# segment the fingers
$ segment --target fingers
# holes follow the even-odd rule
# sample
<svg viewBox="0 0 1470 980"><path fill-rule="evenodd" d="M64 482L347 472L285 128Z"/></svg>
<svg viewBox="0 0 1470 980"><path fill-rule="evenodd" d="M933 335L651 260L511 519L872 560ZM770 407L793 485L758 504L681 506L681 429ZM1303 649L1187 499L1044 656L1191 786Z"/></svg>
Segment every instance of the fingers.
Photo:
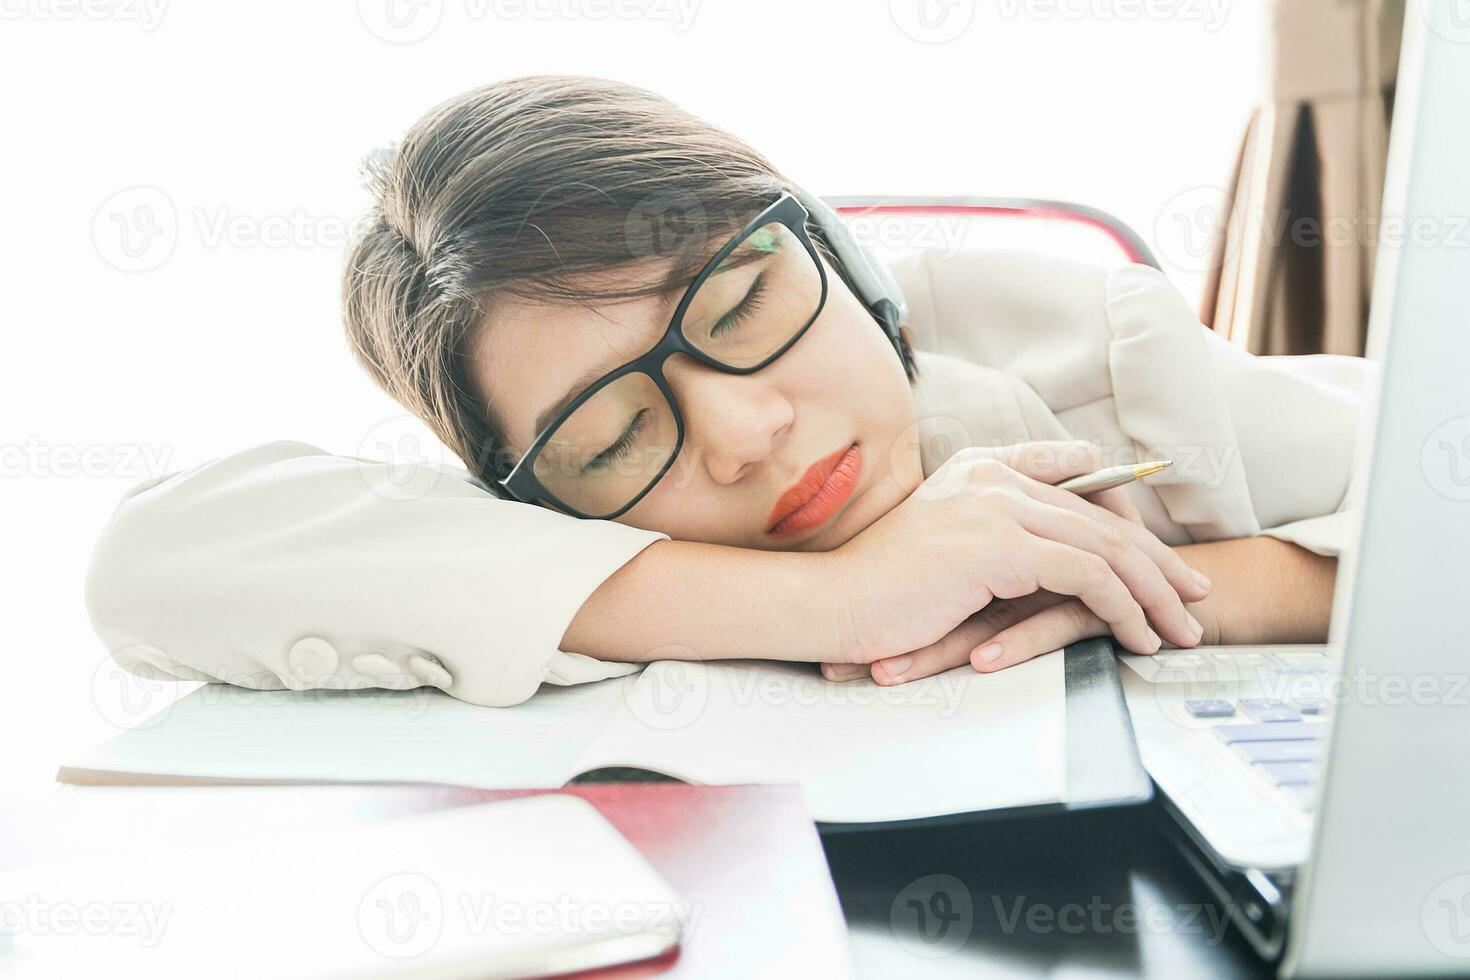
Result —
<svg viewBox="0 0 1470 980"><path fill-rule="evenodd" d="M1034 534L1097 555L1106 561L1162 636L1178 646L1191 647L1198 643L1203 628L1187 611L1177 591L1158 566L1126 534L1120 526L1095 521L1069 510L1034 503L1022 511L1022 525Z"/></svg>
<svg viewBox="0 0 1470 980"><path fill-rule="evenodd" d="M993 672L1059 649L1084 638L1107 635L1108 626L1078 600L1069 600L1045 609L988 639L972 651L970 662L975 669L982 672Z"/></svg>
<svg viewBox="0 0 1470 980"><path fill-rule="evenodd" d="M1106 560L1096 554L1045 538L1035 538L1030 566L1037 570L1037 585L1052 592L1076 597L1106 623L1120 643L1133 652L1150 654L1158 650L1161 638L1150 628L1143 608Z"/></svg>
<svg viewBox="0 0 1470 980"><path fill-rule="evenodd" d="M1100 520L1125 523L1130 537L1159 567L1179 595L1187 601L1200 601L1209 594L1209 580L1188 567L1182 559L1147 530L1126 486L1083 497L1055 488L1052 484L1099 469L1106 463L1101 450L1091 443L1077 440L1054 440L1029 442L994 448L973 450L972 454L1002 462L1015 473L1029 478L1022 482L1028 493L1037 499Z"/></svg>
<svg viewBox="0 0 1470 980"><path fill-rule="evenodd" d="M1127 521L1142 525L1143 519L1134 502L1127 486L1121 486L1088 495L1085 499L1117 515Z"/></svg>
<svg viewBox="0 0 1470 980"><path fill-rule="evenodd" d="M829 681L840 682L853 680L870 676L870 666L866 664L834 663L821 663L821 672L824 678Z"/></svg>
<svg viewBox="0 0 1470 980"><path fill-rule="evenodd" d="M1016 600L996 601L969 617L944 637L929 646L904 654L875 661L871 669L871 677L880 685L888 686L922 679L968 663L972 652L977 645L1050 605L1063 601L1060 597L1043 591Z"/></svg>
<svg viewBox="0 0 1470 980"><path fill-rule="evenodd" d="M889 686L921 679L966 664L975 644L995 634L993 629L966 629L963 623L954 632L926 648L875 662L871 667L871 676L877 684Z"/></svg>
<svg viewBox="0 0 1470 980"><path fill-rule="evenodd" d="M1103 507L1069 492L1033 480L1024 482L1028 493L1034 499L1120 529L1158 568L1179 596L1186 601L1200 601L1208 595L1210 584L1208 579L1188 566L1179 555L1161 541L1142 524L1126 519Z"/></svg>
<svg viewBox="0 0 1470 980"><path fill-rule="evenodd" d="M1038 482L1053 485L1074 477L1091 473L1108 465L1100 448L1092 443L1076 440L1055 440L1021 443L999 448L976 450L977 454L1005 463L1012 469ZM1126 520L1142 524L1142 519L1126 486L1090 494L1087 499Z"/></svg>
<svg viewBox="0 0 1470 980"><path fill-rule="evenodd" d="M1078 440L1039 440L999 447L977 448L971 451L974 455L999 461L1016 471L1043 483L1054 484L1070 478L1094 472L1103 466L1102 451L1092 443Z"/></svg>

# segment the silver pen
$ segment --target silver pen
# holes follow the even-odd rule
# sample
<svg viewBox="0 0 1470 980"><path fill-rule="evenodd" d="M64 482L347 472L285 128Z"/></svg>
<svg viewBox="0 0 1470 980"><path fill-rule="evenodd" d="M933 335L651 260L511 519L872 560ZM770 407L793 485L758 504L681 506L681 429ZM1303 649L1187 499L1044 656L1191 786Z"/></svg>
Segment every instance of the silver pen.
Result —
<svg viewBox="0 0 1470 980"><path fill-rule="evenodd" d="M1068 479L1055 485L1060 488L1082 496L1125 485L1138 479L1157 473L1172 465L1172 461L1164 460L1133 464L1129 464L1110 467Z"/></svg>

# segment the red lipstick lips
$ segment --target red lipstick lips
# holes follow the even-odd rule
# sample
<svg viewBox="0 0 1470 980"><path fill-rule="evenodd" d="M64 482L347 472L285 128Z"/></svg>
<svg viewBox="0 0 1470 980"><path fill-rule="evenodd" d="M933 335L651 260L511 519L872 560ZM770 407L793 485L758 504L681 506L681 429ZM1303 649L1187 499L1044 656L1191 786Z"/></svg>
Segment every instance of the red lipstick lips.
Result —
<svg viewBox="0 0 1470 980"><path fill-rule="evenodd" d="M795 484L782 493L772 510L768 524L768 533L777 536L795 534L822 525L839 510L852 494L861 471L862 457L860 448L855 442L814 463Z"/></svg>

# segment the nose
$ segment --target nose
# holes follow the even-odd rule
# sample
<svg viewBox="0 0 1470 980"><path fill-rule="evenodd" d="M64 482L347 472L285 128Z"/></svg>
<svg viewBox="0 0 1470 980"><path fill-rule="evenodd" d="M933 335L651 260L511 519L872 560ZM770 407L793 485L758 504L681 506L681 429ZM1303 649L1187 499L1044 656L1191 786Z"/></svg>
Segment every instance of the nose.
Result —
<svg viewBox="0 0 1470 980"><path fill-rule="evenodd" d="M756 468L781 442L794 420L794 406L768 379L764 372L752 375L733 375L690 360L665 373L680 405L685 427L684 453L697 452L713 480L722 485L735 483Z"/></svg>

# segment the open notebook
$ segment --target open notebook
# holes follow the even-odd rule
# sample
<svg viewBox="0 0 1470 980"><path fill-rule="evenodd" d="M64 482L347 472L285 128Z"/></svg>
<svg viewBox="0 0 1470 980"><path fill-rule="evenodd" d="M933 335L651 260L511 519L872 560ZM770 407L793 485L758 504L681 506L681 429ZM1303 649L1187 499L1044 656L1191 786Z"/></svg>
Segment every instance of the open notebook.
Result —
<svg viewBox="0 0 1470 980"><path fill-rule="evenodd" d="M656 662L637 675L565 688L547 685L525 705L489 709L464 703L433 689L275 692L208 684L59 771L64 782L322 781L429 782L488 788L548 788L609 768L635 768L699 784L797 783L802 787L812 817L822 823L860 825L1040 807L1074 807L1148 800L1151 784L1139 763L1109 641L1089 641L996 673L980 674L967 667L889 689L866 681L826 682L814 667L761 661Z"/></svg>

